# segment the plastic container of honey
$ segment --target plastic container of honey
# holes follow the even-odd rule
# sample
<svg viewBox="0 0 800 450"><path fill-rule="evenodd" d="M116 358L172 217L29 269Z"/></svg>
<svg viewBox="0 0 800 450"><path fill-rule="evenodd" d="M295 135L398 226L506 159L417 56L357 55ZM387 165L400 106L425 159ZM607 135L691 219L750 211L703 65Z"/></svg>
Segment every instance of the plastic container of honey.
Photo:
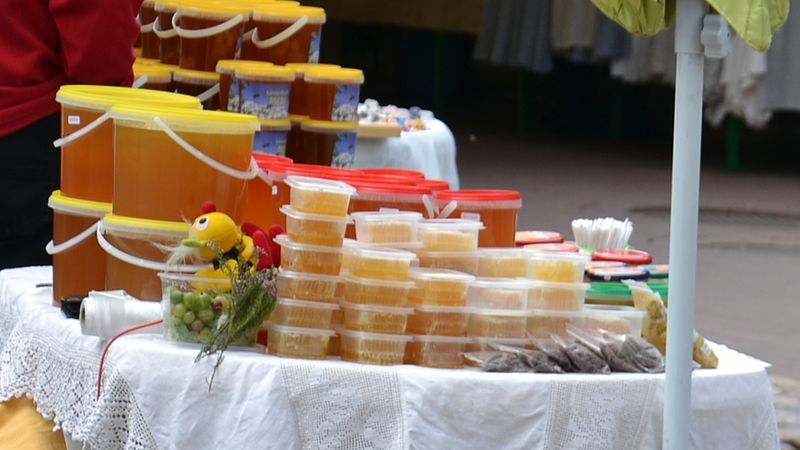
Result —
<svg viewBox="0 0 800 450"><path fill-rule="evenodd" d="M428 219L420 222L418 226L419 237L423 244L425 251L434 252L466 252L475 251L478 246L478 236L479 232L483 227L482 223L470 220L458 219Z"/></svg>
<svg viewBox="0 0 800 450"><path fill-rule="evenodd" d="M114 163L114 126L106 113L116 104L133 102L141 104L197 109L201 107L200 102L194 97L152 90L105 86L68 85L60 87L55 99L61 104L61 138L54 144L61 148L61 191L65 196L107 203L112 202Z"/></svg>
<svg viewBox="0 0 800 450"><path fill-rule="evenodd" d="M360 242L374 244L381 244L389 246L394 243L406 243L417 242L417 226L423 215L417 212L399 211L378 211L376 212L355 212L351 215L355 223L356 239Z"/></svg>
<svg viewBox="0 0 800 450"><path fill-rule="evenodd" d="M408 364L439 368L461 368L464 366L463 355L467 344L473 341L469 338L446 336L430 336L414 335L412 341L407 344L404 362Z"/></svg>
<svg viewBox="0 0 800 450"><path fill-rule="evenodd" d="M586 305L583 312L585 318L584 327L592 329L601 329L615 333L631 335L641 337L643 322L647 311L628 306L610 305Z"/></svg>
<svg viewBox="0 0 800 450"><path fill-rule="evenodd" d="M528 311L485 309L474 309L470 316L467 329L467 336L502 338L522 338L526 337L526 326L528 322Z"/></svg>
<svg viewBox="0 0 800 450"><path fill-rule="evenodd" d="M423 198L432 194L429 188L408 185L389 183L382 181L353 181L349 183L357 189L358 195L352 200L350 209L351 213L360 212L374 212L383 209L395 209L401 211L418 212L429 218L429 212ZM352 233L348 232L348 237L355 238L355 228Z"/></svg>
<svg viewBox="0 0 800 450"><path fill-rule="evenodd" d="M340 270L342 255L342 248L302 244L294 242L285 235L280 235L275 238L275 242L281 246L281 267L284 269L297 272L303 272L327 275L338 275Z"/></svg>
<svg viewBox="0 0 800 450"><path fill-rule="evenodd" d="M212 111L219 109L219 97L214 87L219 83L220 75L215 72L206 72L179 68L174 71L173 75L173 79L176 90L179 93L197 97L202 103L203 109Z"/></svg>
<svg viewBox="0 0 800 450"><path fill-rule="evenodd" d="M140 88L171 92L175 92L175 88L172 82L172 69L166 66L159 64L146 64L134 63L133 67L134 77L134 84Z"/></svg>
<svg viewBox="0 0 800 450"><path fill-rule="evenodd" d="M341 247L347 225L350 221L347 217L312 214L295 211L290 205L284 205L280 210L286 217L286 227L287 235L295 242L302 244L306 244L337 247Z"/></svg>
<svg viewBox="0 0 800 450"><path fill-rule="evenodd" d="M568 283L578 283L583 281L586 263L591 259L588 256L579 254L569 253L537 252L532 251L527 255L526 270L526 277L536 280L544 281Z"/></svg>
<svg viewBox="0 0 800 450"><path fill-rule="evenodd" d="M288 110L291 86L294 79L294 71L288 68L267 63L253 63L240 65L235 68L235 77L238 83L241 105L240 109L242 113L253 115L266 120L288 119Z"/></svg>
<svg viewBox="0 0 800 450"><path fill-rule="evenodd" d="M411 303L417 305L441 306L462 307L466 305L466 297L469 286L476 278L472 275L448 269L413 268L409 273L409 279L415 283L409 297Z"/></svg>
<svg viewBox="0 0 800 450"><path fill-rule="evenodd" d="M139 20L141 24L141 29L140 29L142 57L159 60L160 56L160 44L158 36L153 31L153 25L157 15L155 8L154 2L150 0L142 1L139 12Z"/></svg>
<svg viewBox="0 0 800 450"><path fill-rule="evenodd" d="M483 222L485 227L480 233L480 247L514 247L516 230L517 214L522 205L521 195L517 191L495 190L460 190L458 191L441 191L437 193L436 198L440 210L455 208L449 217L469 218Z"/></svg>
<svg viewBox="0 0 800 450"><path fill-rule="evenodd" d="M548 310L578 311L583 308L586 295L590 285L587 283L567 283L536 281L530 281L529 285L527 309Z"/></svg>
<svg viewBox="0 0 800 450"><path fill-rule="evenodd" d="M344 183L315 178L296 176L290 176L285 179L285 183L290 187L290 204L293 209L300 212L343 217L347 215L350 199L357 192L354 188Z"/></svg>
<svg viewBox="0 0 800 450"><path fill-rule="evenodd" d="M362 332L344 329L338 329L341 340L341 358L346 361L380 365L393 365L402 364L407 343L411 341L412 337L395 334L386 334Z"/></svg>
<svg viewBox="0 0 800 450"><path fill-rule="evenodd" d="M436 252L422 251L418 253L420 267L444 269L448 269L471 274L477 274L478 268L478 255L476 251L468 252Z"/></svg>
<svg viewBox="0 0 800 450"><path fill-rule="evenodd" d="M306 69L304 78L307 87L308 105L308 115L311 120L326 121L358 122L358 107L361 85L364 81L364 76L362 70L346 68L329 68L322 67Z"/></svg>
<svg viewBox="0 0 800 450"><path fill-rule="evenodd" d="M471 307L482 309L509 310L526 310L528 303L528 290L530 283L528 280L515 279L489 278L478 278L470 284L467 294L467 305Z"/></svg>
<svg viewBox="0 0 800 450"><path fill-rule="evenodd" d="M154 34L158 37L160 49L159 54L160 60L163 64L178 65L179 63L180 42L176 32L172 26L172 17L176 11L182 0L156 0L154 3L154 8L157 16L152 26Z"/></svg>
<svg viewBox="0 0 800 450"><path fill-rule="evenodd" d="M59 306L63 297L77 295L86 296L91 290L105 290L105 254L98 244L95 235L95 224L111 210L111 204L71 198L63 195L60 191L54 191L48 201L48 206L53 209L53 239L46 248L47 252L53 256L53 304Z"/></svg>
<svg viewBox="0 0 800 450"><path fill-rule="evenodd" d="M344 299L348 302L354 304L368 304L395 307L403 307L407 306L409 293L414 286L414 282L402 281L376 280L352 276L347 276L343 278Z"/></svg>
<svg viewBox="0 0 800 450"><path fill-rule="evenodd" d="M524 277L526 272L526 253L523 249L502 247L504 248L478 248L478 276L483 277L496 277L509 278Z"/></svg>
<svg viewBox="0 0 800 450"><path fill-rule="evenodd" d="M293 175L297 176L318 177L328 171L337 170L345 170L349 171L349 169L336 169L314 165L302 164L293 164L275 163L270 166L268 171L267 178L273 187L274 191L276 208L275 210L277 214L275 220L277 224L285 227L285 216L279 214L277 208L282 205L291 203L291 187L285 183L287 177Z"/></svg>
<svg viewBox="0 0 800 450"><path fill-rule="evenodd" d="M527 332L530 337L539 338L547 338L552 335L567 336L567 325L572 324L578 326L582 324L584 316L583 311L567 311L545 310L529 310L529 316L527 319Z"/></svg>
<svg viewBox="0 0 800 450"><path fill-rule="evenodd" d="M357 122L343 122L308 120L303 120L301 124L300 148L287 154L297 162L342 168L349 168L353 166L356 148Z"/></svg>
<svg viewBox="0 0 800 450"><path fill-rule="evenodd" d="M255 135L253 149L254 153L270 154L273 155L282 156L286 155L288 134L291 127L291 122L287 119L282 120L260 120L261 128Z"/></svg>
<svg viewBox="0 0 800 450"><path fill-rule="evenodd" d="M331 69L340 68L340 65L328 64L294 63L289 63L285 66L295 71L295 79L292 84L289 108L289 114L300 117L308 117L308 99L307 86L304 78L307 70L310 69L326 68Z"/></svg>
<svg viewBox="0 0 800 450"><path fill-rule="evenodd" d="M268 328L268 339L267 352L273 355L306 359L325 359L328 354L328 349L330 340L336 333L332 330L304 328L284 326L273 323L269 323Z"/></svg>
<svg viewBox="0 0 800 450"><path fill-rule="evenodd" d="M356 304L342 301L340 304L343 311L343 322L345 327L350 330L379 333L398 334L405 334L408 316L413 312L412 308L391 307L387 306L364 304Z"/></svg>
<svg viewBox="0 0 800 450"><path fill-rule="evenodd" d="M351 251L352 262L349 268L351 275L359 277L383 280L407 281L409 270L412 262L417 258L415 254L407 251L389 248L367 247L360 245L355 247Z"/></svg>
<svg viewBox="0 0 800 450"><path fill-rule="evenodd" d="M162 284L157 274L169 270L185 272L193 272L207 266L183 266L167 267L165 262L169 255L158 246L176 247L188 235L189 224L182 222L175 222L141 219L110 214L104 217L100 225L100 231L97 235L97 241L105 252L106 282L106 290L123 289L134 297L141 300L160 301L162 296Z"/></svg>
<svg viewBox="0 0 800 450"><path fill-rule="evenodd" d="M218 211L226 213L237 223L241 222L247 182L257 176L257 168L251 162L253 136L259 125L255 117L226 112L119 106L111 110L115 125L115 161L113 207L116 215L182 222L185 217L196 217L200 204L213 198Z"/></svg>
<svg viewBox="0 0 800 450"><path fill-rule="evenodd" d="M455 306L443 306L415 305L414 309L414 313L409 316L407 326L407 332L410 334L429 335L452 336L464 336L466 332L471 308Z"/></svg>
<svg viewBox="0 0 800 450"><path fill-rule="evenodd" d="M236 68L244 65L256 63L257 64L267 64L265 63L235 59L224 59L217 62L215 69L219 76L219 95L220 111L240 112L240 91L238 81L235 76Z"/></svg>
<svg viewBox="0 0 800 450"><path fill-rule="evenodd" d="M221 3L202 2L190 4L180 4L172 17L171 24L179 38L179 64L181 68L199 71L213 72L218 61L224 59L234 59L238 43L243 33L243 23L250 15L250 8L234 5L226 5Z"/></svg>
<svg viewBox="0 0 800 450"><path fill-rule="evenodd" d="M274 4L266 3L253 8L252 20L255 30L248 41L243 42L242 58L271 62L282 65L289 63L319 63L319 55L322 27L326 20L325 11L321 8L301 6L283 6L276 2Z"/></svg>
<svg viewBox="0 0 800 450"><path fill-rule="evenodd" d="M343 282L339 276L323 275L310 273L296 272L283 269L277 275L276 285L278 297L336 304L340 301L340 284Z"/></svg>
<svg viewBox="0 0 800 450"><path fill-rule="evenodd" d="M275 307L270 316L270 321L275 324L294 327L309 328L330 329L333 311L339 308L337 304L281 298L278 298Z"/></svg>

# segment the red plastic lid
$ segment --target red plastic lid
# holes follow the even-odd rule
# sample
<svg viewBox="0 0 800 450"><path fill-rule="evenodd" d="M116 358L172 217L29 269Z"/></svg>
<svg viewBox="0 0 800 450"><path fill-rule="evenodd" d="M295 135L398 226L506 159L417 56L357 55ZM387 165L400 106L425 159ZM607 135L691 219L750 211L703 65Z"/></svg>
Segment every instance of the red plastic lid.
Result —
<svg viewBox="0 0 800 450"><path fill-rule="evenodd" d="M424 173L415 170L398 168L363 168L362 171L367 174L386 175L409 177L416 179L424 179L425 177Z"/></svg>
<svg viewBox="0 0 800 450"><path fill-rule="evenodd" d="M419 186L428 187L435 193L442 191L450 190L449 182L443 180L427 179L418 179L415 183Z"/></svg>
<svg viewBox="0 0 800 450"><path fill-rule="evenodd" d="M397 184L388 184L380 182L353 180L347 183L356 188L358 193L373 193L423 195L427 194L429 195L433 193L428 187L416 186Z"/></svg>
<svg viewBox="0 0 800 450"><path fill-rule="evenodd" d="M446 190L437 193L437 200L446 201L458 200L487 201L520 200L521 196L518 191L508 190Z"/></svg>
<svg viewBox="0 0 800 450"><path fill-rule="evenodd" d="M592 257L593 260L604 261L618 261L623 262L629 265L641 265L650 264L654 258L648 253L640 250L624 249L599 249L593 252Z"/></svg>
<svg viewBox="0 0 800 450"><path fill-rule="evenodd" d="M275 163L270 168L270 172L283 175L296 175L315 176L320 177L326 174L356 174L361 173L360 171L351 169L333 168L328 166L309 164L293 164Z"/></svg>
<svg viewBox="0 0 800 450"><path fill-rule="evenodd" d="M523 246L531 244L537 244L560 243L564 242L564 236L558 232L548 231L517 231L515 235L516 246Z"/></svg>
<svg viewBox="0 0 800 450"><path fill-rule="evenodd" d="M290 158L278 155L267 154L261 153L253 153L253 157L256 161L260 169L269 169L272 165L277 164L293 164L293 160Z"/></svg>
<svg viewBox="0 0 800 450"><path fill-rule="evenodd" d="M578 246L573 242L566 242L562 243L552 243L530 244L524 246L524 248L529 249L548 252L571 252L569 253L579 252Z"/></svg>
<svg viewBox="0 0 800 450"><path fill-rule="evenodd" d="M359 181L377 183L397 184L404 185L415 186L417 185L416 180L410 177L387 175L356 173L341 173L331 172L325 174L323 178L346 182L355 182Z"/></svg>

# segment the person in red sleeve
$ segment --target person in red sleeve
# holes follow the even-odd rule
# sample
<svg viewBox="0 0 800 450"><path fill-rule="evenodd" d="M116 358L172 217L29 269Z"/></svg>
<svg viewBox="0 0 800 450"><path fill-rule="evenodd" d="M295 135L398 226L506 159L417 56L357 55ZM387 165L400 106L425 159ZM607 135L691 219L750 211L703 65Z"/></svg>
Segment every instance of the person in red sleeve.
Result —
<svg viewBox="0 0 800 450"><path fill-rule="evenodd" d="M0 268L51 263L44 249L52 234L52 211L46 206L50 192L59 187L60 169L60 153L51 143L60 136L59 106L54 99L59 86L67 84L97 84L130 86L133 78L132 65L135 58L133 47L140 29L137 15L142 0L0 0L0 15L3 19L0 29L0 169L3 173L0 177Z"/></svg>

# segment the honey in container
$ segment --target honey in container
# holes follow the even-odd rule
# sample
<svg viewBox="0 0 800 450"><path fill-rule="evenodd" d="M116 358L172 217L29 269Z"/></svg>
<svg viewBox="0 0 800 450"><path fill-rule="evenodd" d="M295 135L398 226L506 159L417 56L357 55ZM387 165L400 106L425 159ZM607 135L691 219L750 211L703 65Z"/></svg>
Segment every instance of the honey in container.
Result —
<svg viewBox="0 0 800 450"><path fill-rule="evenodd" d="M438 191L436 198L439 209L448 208L452 203L455 207L450 216L482 221L485 227L480 233L479 242L481 247L515 247L517 213L523 204L519 192L506 190L460 190L458 191Z"/></svg>

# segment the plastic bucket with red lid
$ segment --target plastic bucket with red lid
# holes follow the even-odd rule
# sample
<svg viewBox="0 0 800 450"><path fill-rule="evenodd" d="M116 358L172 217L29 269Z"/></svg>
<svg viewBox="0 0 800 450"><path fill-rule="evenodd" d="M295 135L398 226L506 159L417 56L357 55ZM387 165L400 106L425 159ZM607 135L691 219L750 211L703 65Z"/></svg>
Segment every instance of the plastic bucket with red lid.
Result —
<svg viewBox="0 0 800 450"><path fill-rule="evenodd" d="M480 232L479 241L479 247L514 247L516 242L515 238L517 217L517 211L522 207L522 199L519 192L511 190L455 190L437 192L436 201L441 217L467 218L483 222L486 228Z"/></svg>
<svg viewBox="0 0 800 450"><path fill-rule="evenodd" d="M277 212L281 206L277 204L277 196L273 189L272 184L268 177L268 171L274 165L279 164L290 165L294 162L289 158L283 156L277 155L258 153L253 153L253 156L260 170L257 177L248 181L247 192L243 213L243 221L257 224L266 230L273 224L277 222L276 218Z"/></svg>
<svg viewBox="0 0 800 450"><path fill-rule="evenodd" d="M350 212L377 211L384 209L395 209L401 211L413 211L422 213L424 217L431 217L424 197L432 197L432 191L428 188L417 186L397 184L389 184L379 181L360 181L356 180L346 182L356 188L358 194L350 200ZM355 238L354 227L349 226L347 237Z"/></svg>
<svg viewBox="0 0 800 450"><path fill-rule="evenodd" d="M383 175L363 173L349 173L343 174L333 172L335 173L326 173L322 178L333 179L338 181L349 182L384 183L391 184L395 184L413 186L417 185L416 180L410 177L390 175Z"/></svg>
<svg viewBox="0 0 800 450"><path fill-rule="evenodd" d="M434 193L441 191L450 190L450 186L448 182L444 180L428 179L418 179L415 183L419 186L430 188Z"/></svg>
<svg viewBox="0 0 800 450"><path fill-rule="evenodd" d="M425 177L424 173L416 170L407 169L399 168L362 168L361 170L365 173L369 174L382 175L386 175L399 176L410 177L416 179L424 179Z"/></svg>

